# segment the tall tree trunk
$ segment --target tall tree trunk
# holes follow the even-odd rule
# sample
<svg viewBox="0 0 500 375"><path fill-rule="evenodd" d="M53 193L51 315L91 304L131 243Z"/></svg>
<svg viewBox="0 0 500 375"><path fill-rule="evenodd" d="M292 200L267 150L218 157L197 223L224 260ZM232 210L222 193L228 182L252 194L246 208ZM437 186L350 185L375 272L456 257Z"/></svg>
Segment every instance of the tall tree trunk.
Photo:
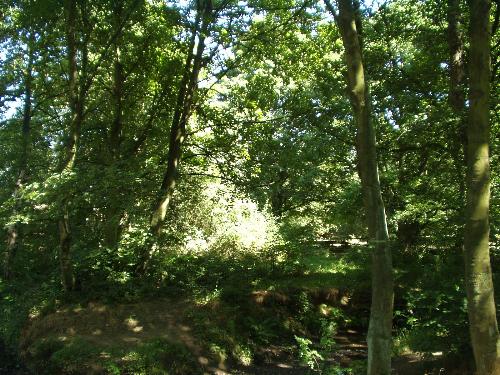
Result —
<svg viewBox="0 0 500 375"><path fill-rule="evenodd" d="M27 66L24 78L24 103L23 112L22 135L22 148L18 168L18 173L13 194L14 200L14 210L13 214L16 215L19 207L19 195L28 173L28 160L30 151L31 137L32 98L32 90L35 34L31 32L28 38L27 46L28 54L28 59ZM19 236L19 223L16 222L9 225L7 229L7 245L5 253L4 266L4 279L10 279L12 274L11 264L18 246Z"/></svg>
<svg viewBox="0 0 500 375"><path fill-rule="evenodd" d="M354 6L352 0L337 0L339 13L336 19L344 44L348 75L348 87L355 120L357 128L357 139L358 171L361 182L369 236L372 247L372 296L368 334L367 338L368 348L368 375L389 375L391 371L391 360L392 342L391 338L393 307L393 280L392 259L387 226L385 210L380 187L377 159L375 131L371 119L371 101L363 64L362 47L359 32L361 22L358 11L359 5ZM327 7L334 11L331 3L326 0Z"/></svg>
<svg viewBox="0 0 500 375"><path fill-rule="evenodd" d="M115 34L114 45L114 65L113 88L114 117L109 134L109 151L111 158L110 163L113 168L121 161L122 157L120 148L123 140L123 92L125 78L121 55L122 37L123 7L123 0L116 0L113 6ZM109 195L104 226L104 245L109 248L116 248L118 244L120 235L120 221L123 213L120 207L120 200L116 198L119 193L114 186L114 193Z"/></svg>
<svg viewBox="0 0 500 375"><path fill-rule="evenodd" d="M464 57L464 48L462 34L460 28L461 21L460 0L448 0L447 13L448 29L447 29L449 56L449 90L448 101L453 112L455 121L453 129L452 141L452 147L457 178L458 182L459 202L465 201L465 180L466 150L467 146L466 135L465 95L464 92L465 74ZM457 234L457 247L462 247L463 233L463 226ZM460 212L460 216L463 217L463 212Z"/></svg>
<svg viewBox="0 0 500 375"><path fill-rule="evenodd" d="M448 0L447 14L448 24L448 28L449 66L450 75L449 96L449 103L455 113L462 116L465 109L464 93L463 86L465 79L464 56L464 49L462 37L460 29L460 0Z"/></svg>
<svg viewBox="0 0 500 375"><path fill-rule="evenodd" d="M169 146L167 158L167 166L158 195L158 199L154 203L150 220L150 236L144 247L136 268L137 274L145 274L152 254L152 245L153 237L159 234L167 213L172 196L174 192L178 176L178 168L182 153L182 146L187 134L186 127L192 113L194 96L197 90L198 78L203 62L203 56L207 34L212 15L212 0L197 0L197 13L188 48L189 48L180 85L170 131ZM196 53L193 51L197 41Z"/></svg>
<svg viewBox="0 0 500 375"><path fill-rule="evenodd" d="M182 153L182 145L186 137L186 126L192 113L193 99L196 92L198 79L202 64L202 60L208 28L212 11L212 7L211 0L198 1L198 6L197 17L189 48L188 56L186 61L184 74L182 79L176 106L172 122L170 135L167 168L159 192L159 197L154 207L150 222L151 231L157 235L165 218L175 187L177 181L178 167ZM196 54L192 52L194 48L196 36L198 40Z"/></svg>
<svg viewBox="0 0 500 375"><path fill-rule="evenodd" d="M489 149L489 106L490 84L490 33L489 12L491 5L490 0L470 0L469 7L471 16L470 27L470 57L469 64L470 84L469 99L470 105L467 132L468 148L467 152L466 201L466 218L464 242L465 254L465 277L471 338L478 375L500 374L500 341L496 315L489 249L489 208L490 186Z"/></svg>
<svg viewBox="0 0 500 375"><path fill-rule="evenodd" d="M114 51L115 49L114 64L113 91L114 111L114 118L109 137L110 149L113 160L119 158L119 149L122 141L123 123L122 103L123 99L123 92L124 76L121 55L122 34L123 4L123 0L115 0L113 7L114 15L114 23L116 36L114 40Z"/></svg>
<svg viewBox="0 0 500 375"><path fill-rule="evenodd" d="M61 173L63 177L68 174L73 170L75 164L84 114L83 105L84 94L82 84L79 93L78 80L77 48L76 35L77 9L77 0L65 0L66 32L68 67L69 67L68 74L69 78L68 85L68 97L71 119L70 117L69 133L66 142L66 155L61 168ZM59 255L61 276L63 287L67 291L71 291L74 287L74 278L71 255L72 236L70 222L69 206L71 197L71 192L64 191L62 199L62 212L59 219ZM82 57L82 65L86 60L85 50Z"/></svg>
<svg viewBox="0 0 500 375"><path fill-rule="evenodd" d="M67 55L69 68L68 73L68 98L71 118L70 120L69 135L66 144L66 156L62 170L65 171L72 171L76 159L76 155L80 137L83 114L83 109L78 92L78 74L77 51L76 31L77 13L77 0L65 0L66 27Z"/></svg>

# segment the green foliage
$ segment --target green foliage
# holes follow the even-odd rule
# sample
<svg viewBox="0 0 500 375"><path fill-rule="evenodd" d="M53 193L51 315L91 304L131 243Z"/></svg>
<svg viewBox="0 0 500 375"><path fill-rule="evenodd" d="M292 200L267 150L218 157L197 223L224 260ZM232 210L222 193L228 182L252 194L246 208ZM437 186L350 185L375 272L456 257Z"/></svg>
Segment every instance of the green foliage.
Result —
<svg viewBox="0 0 500 375"><path fill-rule="evenodd" d="M161 374L184 375L201 373L200 367L191 353L184 345L163 339L155 339L141 344L134 350L118 347L104 350L97 345L76 337L68 342L63 341L58 338L43 339L32 346L30 362L33 366L32 370L39 374L51 374L55 373L68 374L84 374L99 368L110 374Z"/></svg>
<svg viewBox="0 0 500 375"><path fill-rule="evenodd" d="M331 353L335 347L336 343L335 342L334 337L337 333L338 328L338 324L336 320L324 318L320 320L321 324L319 345L323 353Z"/></svg>
<svg viewBox="0 0 500 375"><path fill-rule="evenodd" d="M362 375L366 373L367 369L366 361L355 360L350 363L349 367L343 367L336 365L330 366L323 370L322 374L329 375Z"/></svg>
<svg viewBox="0 0 500 375"><path fill-rule="evenodd" d="M6 351L18 349L19 341L19 336L29 318L34 318L47 313L51 312L55 309L57 299L62 297L56 282L52 280L45 279L44 275L36 274L31 273L32 278L27 278L21 282L11 285L0 280L0 294L2 297L0 301L0 310L2 318L0 321L0 332L2 340L6 347Z"/></svg>
<svg viewBox="0 0 500 375"><path fill-rule="evenodd" d="M133 351L126 353L124 357L126 364L124 369L124 373L131 372L138 374L170 374L175 375L202 374L198 364L190 351L186 347L181 344L173 343L163 339L157 339L140 346L137 351Z"/></svg>
<svg viewBox="0 0 500 375"><path fill-rule="evenodd" d="M61 372L70 374L75 373L82 373L89 370L89 361L93 358L99 355L100 352L98 348L97 348L87 341L76 338L66 345L63 345L60 349L53 352L49 357L50 358L49 367L57 368Z"/></svg>
<svg viewBox="0 0 500 375"><path fill-rule="evenodd" d="M466 353L470 350L468 342L468 332L462 328L467 325L466 296L462 287L463 283L463 276L460 271L461 258L445 257L429 255L415 262L416 265L425 264L427 269L422 270L421 266L415 267L407 267L408 273L402 275L401 279L408 285L404 298L406 304L403 309L395 309L396 320L404 324L407 328L404 334L406 344L412 351L431 353L429 352L441 351L445 353ZM409 256L405 255L404 260L406 265Z"/></svg>
<svg viewBox="0 0 500 375"><path fill-rule="evenodd" d="M300 360L310 368L314 370L320 368L320 362L324 359L318 351L311 348L312 341L306 338L295 336L295 339L297 343L299 356Z"/></svg>
<svg viewBox="0 0 500 375"><path fill-rule="evenodd" d="M32 364L33 369L36 373L47 374L61 372L62 369L55 363L52 362L52 356L56 353L64 348L64 343L60 339L52 337L46 338L48 339L41 340L34 344L31 350L31 354Z"/></svg>
<svg viewBox="0 0 500 375"><path fill-rule="evenodd" d="M199 338L221 359L251 366L262 358L262 348L272 345L294 346L305 364L324 373L357 374L364 365L324 368L320 362L335 350L334 335L345 328L367 329L370 282L370 247L366 245L365 216L357 167L354 124L345 84L342 40L331 16L326 13L322 3L286 0L212 1L218 14L207 30L209 45L203 57L200 80L194 96L175 190L161 234L153 237L149 225L152 205L156 203L166 165L169 133L183 80L196 1L78 1L76 25L78 82L84 115L74 169L60 173L72 122L68 94L67 26L61 1L2 0L0 32L0 227L15 225L18 231L10 280L0 278L0 339L9 362L16 361L20 337L27 323L70 303L81 304L94 300L120 304L166 295L190 298L203 308L192 312ZM396 284L395 307L395 353L407 351L460 355L470 353L463 276L462 241L464 186L462 119L449 108L449 55L446 37L446 2L395 0L362 4L364 59L373 102L372 117L376 129L380 176L394 255ZM191 373L196 367L185 348L158 339L129 351L121 347L100 363L108 373ZM500 169L498 44L498 30L492 37L491 144L491 256L497 304L500 287ZM78 340L67 343L49 337L34 345L32 354L40 372L76 371L99 356L91 344ZM67 208L71 232L71 261L77 280L75 292L65 294L60 286L58 220ZM327 288L345 289L346 303L315 300L314 292ZM271 295L271 302L249 303L252 295ZM221 304L220 318L216 325L209 309ZM138 271L145 254L150 254L147 272ZM460 27L465 36L468 18L464 10ZM29 136L24 138L23 125L29 119ZM128 365L114 359L127 356Z"/></svg>

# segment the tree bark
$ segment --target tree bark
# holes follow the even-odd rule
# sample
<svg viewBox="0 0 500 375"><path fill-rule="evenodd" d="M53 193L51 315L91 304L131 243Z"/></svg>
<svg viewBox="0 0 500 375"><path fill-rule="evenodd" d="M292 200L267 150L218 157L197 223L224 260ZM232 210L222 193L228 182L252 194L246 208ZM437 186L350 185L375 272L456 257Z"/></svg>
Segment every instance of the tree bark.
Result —
<svg viewBox="0 0 500 375"><path fill-rule="evenodd" d="M68 99L70 111L70 116L69 133L65 145L66 155L61 168L61 173L63 176L70 174L74 168L84 115L84 85L80 83L80 91L78 83L79 76L78 72L76 30L77 14L77 0L65 0L64 6L65 10L66 34L68 66ZM62 200L62 212L60 216L58 225L59 231L59 254L61 278L64 290L69 291L74 290L75 278L73 272L71 253L72 236L70 223L69 206L72 193L64 190ZM82 65L86 65L86 48L82 52Z"/></svg>
<svg viewBox="0 0 500 375"><path fill-rule="evenodd" d="M115 167L122 159L121 147L123 139L123 129L124 125L123 116L123 103L125 78L123 65L121 55L122 40L123 4L123 0L116 0L113 5L115 35L114 44L114 63L113 88L114 118L109 133L109 145L110 163L111 167ZM120 222L124 211L120 208L120 200L116 198L119 194L116 186L112 186L112 194L109 194L105 217L104 228L104 245L108 248L117 248L120 237Z"/></svg>
<svg viewBox="0 0 500 375"><path fill-rule="evenodd" d="M378 171L375 130L371 118L371 101L363 64L362 47L359 34L360 19L357 6L353 6L352 0L337 0L339 13L336 19L344 44L348 75L348 89L357 129L357 139L358 171L361 182L369 236L372 247L372 296L368 334L367 338L368 348L368 375L389 375L391 371L391 360L392 342L391 338L393 307L393 281L392 258L390 247L384 203L382 198ZM333 10L331 3L327 0L327 6Z"/></svg>
<svg viewBox="0 0 500 375"><path fill-rule="evenodd" d="M81 127L83 115L83 107L78 92L78 72L76 31L77 9L76 0L65 0L66 26L66 35L68 59L68 78L68 96L71 120L70 118L69 136L66 143L66 158L63 165L63 171L69 171L73 169L75 161L81 131Z"/></svg>
<svg viewBox="0 0 500 375"><path fill-rule="evenodd" d="M31 128L32 106L32 85L33 77L34 49L35 35L32 31L28 38L27 46L28 52L28 59L27 66L24 78L24 101L23 112L22 135L22 148L18 168L18 173L13 194L14 200L14 215L18 214L19 206L19 196L28 174L28 162L31 145ZM4 261L4 278L9 280L12 276L12 262L19 245L19 223L16 222L9 225L7 229L7 244Z"/></svg>
<svg viewBox="0 0 500 375"><path fill-rule="evenodd" d="M114 18L116 38L114 40L115 57L114 62L113 94L114 106L114 118L109 137L110 149L113 160L119 158L119 151L123 136L123 118L122 107L123 95L124 75L121 54L122 33L123 5L123 0L116 0L114 3Z"/></svg>
<svg viewBox="0 0 500 375"><path fill-rule="evenodd" d="M459 202L465 201L465 173L467 144L466 135L465 95L464 90L465 77L464 54L464 48L462 34L460 28L461 20L460 0L448 0L447 11L447 15L448 27L447 31L448 37L449 61L449 86L448 101L454 115L454 124L451 144L454 155L454 161L458 182ZM457 234L457 247L462 247L463 233L463 226ZM463 217L463 212L460 212L460 216Z"/></svg>
<svg viewBox="0 0 500 375"><path fill-rule="evenodd" d="M491 5L490 0L475 0L469 2L470 16L470 53L469 68L470 82L469 101L470 105L467 132L468 148L467 152L466 199L466 219L464 240L465 258L465 279L467 295L471 340L478 374L483 375L500 374L500 341L496 314L489 249L489 209L490 187L489 148L489 128L490 62L490 33L489 12Z"/></svg>
<svg viewBox="0 0 500 375"><path fill-rule="evenodd" d="M198 6L197 17L190 44L183 77L180 87L171 127L167 164L167 168L159 191L158 198L153 210L150 221L150 226L152 233L158 234L162 224L165 219L177 180L178 168L182 153L182 145L186 137L186 126L191 116L194 96L196 92L199 74L202 66L202 59L205 46L205 42L212 12L212 5L210 0L198 1ZM196 37L198 40L196 52L193 53Z"/></svg>
<svg viewBox="0 0 500 375"><path fill-rule="evenodd" d="M448 24L448 28L449 66L450 75L449 98L450 105L456 114L463 114L465 107L465 99L463 87L465 79L464 56L464 49L462 37L460 29L460 0L448 0L447 14Z"/></svg>

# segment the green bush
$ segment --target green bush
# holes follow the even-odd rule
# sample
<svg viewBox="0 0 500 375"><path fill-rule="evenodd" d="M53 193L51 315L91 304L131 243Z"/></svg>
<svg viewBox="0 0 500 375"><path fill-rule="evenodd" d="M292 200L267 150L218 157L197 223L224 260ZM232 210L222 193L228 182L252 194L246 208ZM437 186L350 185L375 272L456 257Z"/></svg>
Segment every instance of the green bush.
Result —
<svg viewBox="0 0 500 375"><path fill-rule="evenodd" d="M61 372L62 368L56 363L52 361L52 356L64 347L64 344L59 338L50 337L39 341L31 346L29 356L30 367L35 373L43 375L47 374L47 375Z"/></svg>
<svg viewBox="0 0 500 375"><path fill-rule="evenodd" d="M197 374L201 373L201 369L189 349L179 343L174 343L164 339L155 339L140 346L134 351L127 354L129 360L125 370L148 374L159 374L180 375Z"/></svg>
<svg viewBox="0 0 500 375"><path fill-rule="evenodd" d="M80 338L74 338L71 342L55 352L51 357L51 363L57 368L62 369L62 372L70 374L85 374L88 370L91 363L96 361L101 350L92 344Z"/></svg>

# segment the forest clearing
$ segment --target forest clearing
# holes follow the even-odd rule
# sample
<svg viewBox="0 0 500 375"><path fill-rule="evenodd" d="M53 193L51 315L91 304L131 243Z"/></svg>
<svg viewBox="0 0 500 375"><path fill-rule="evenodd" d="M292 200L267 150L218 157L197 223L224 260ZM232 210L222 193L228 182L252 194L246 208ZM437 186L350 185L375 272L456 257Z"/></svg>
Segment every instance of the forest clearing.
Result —
<svg viewBox="0 0 500 375"><path fill-rule="evenodd" d="M0 375L104 374L331 375L500 375L500 339L497 316L500 296L500 0L0 0L0 224L2 241L0 283Z"/></svg>

